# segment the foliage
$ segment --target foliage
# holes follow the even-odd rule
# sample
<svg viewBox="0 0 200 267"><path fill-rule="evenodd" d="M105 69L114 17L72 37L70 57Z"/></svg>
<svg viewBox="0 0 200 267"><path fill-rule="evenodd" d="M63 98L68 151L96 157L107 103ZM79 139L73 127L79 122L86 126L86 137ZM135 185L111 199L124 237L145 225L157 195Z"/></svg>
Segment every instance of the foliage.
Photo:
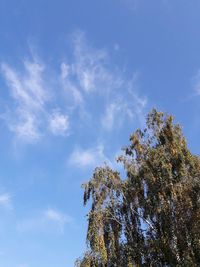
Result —
<svg viewBox="0 0 200 267"><path fill-rule="evenodd" d="M189 151L186 142L179 125L173 125L173 117L154 110L147 116L146 127L144 131L138 130L130 137L130 145L124 149L124 155L117 160L122 163L126 172L126 179L122 179L119 173L106 166L100 168L96 168L90 181L84 185L84 205L90 200L91 209L88 215L88 227L87 236L88 250L82 259L77 260L76 266L85 267L106 267L123 266L127 267L140 266L200 266L200 260L200 159Z"/></svg>

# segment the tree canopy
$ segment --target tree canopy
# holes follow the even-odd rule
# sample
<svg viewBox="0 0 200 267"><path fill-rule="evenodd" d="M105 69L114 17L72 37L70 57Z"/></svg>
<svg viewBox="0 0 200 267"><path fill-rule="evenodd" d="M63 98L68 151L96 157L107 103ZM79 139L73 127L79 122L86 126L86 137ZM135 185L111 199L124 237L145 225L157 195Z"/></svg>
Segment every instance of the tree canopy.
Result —
<svg viewBox="0 0 200 267"><path fill-rule="evenodd" d="M95 169L92 177L89 182L84 185L84 204L92 204L88 216L87 240L88 248L83 257L77 260L76 266L85 267L108 267L158 266L200 266L200 158L190 152L180 126L173 123L172 116L159 112L154 109L147 117L145 130L137 130L130 136L130 144L124 150L124 154L117 159L123 164L126 174L126 178L121 178L119 172L113 170L106 165Z"/></svg>

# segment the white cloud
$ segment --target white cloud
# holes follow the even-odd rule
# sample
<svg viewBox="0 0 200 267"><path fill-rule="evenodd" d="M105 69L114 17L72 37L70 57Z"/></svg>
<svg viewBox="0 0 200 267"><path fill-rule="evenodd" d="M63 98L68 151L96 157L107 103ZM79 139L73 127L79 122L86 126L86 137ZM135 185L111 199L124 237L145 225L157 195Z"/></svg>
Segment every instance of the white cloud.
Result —
<svg viewBox="0 0 200 267"><path fill-rule="evenodd" d="M49 94L44 88L43 80L42 75L44 68L42 64L34 60L33 62L28 61L24 61L25 72L18 72L3 62L2 67L2 72L10 90L10 93L14 101L12 106L6 119L7 122L11 131L15 132L17 136L31 142L37 140L41 134L40 133L39 127L41 115L44 111L44 107L46 103L49 99Z"/></svg>
<svg viewBox="0 0 200 267"><path fill-rule="evenodd" d="M118 94L114 95L113 96L111 101L106 104L105 110L102 116L101 117L101 123L103 128L110 131L117 128L118 129L122 126L123 126L126 121L126 124L128 119L130 121L137 120L141 123L143 123L145 110L147 102L147 99L144 97L140 97L137 93L137 72L132 79L127 81L123 81L123 82L119 87ZM123 89L121 88L125 88L125 89L121 95L119 91Z"/></svg>
<svg viewBox="0 0 200 267"><path fill-rule="evenodd" d="M106 50L102 49L96 49L89 45L83 32L79 31L72 35L73 51L74 58L71 63L62 62L61 67L61 77L64 82L69 87L77 88L76 89L81 95L86 94L97 93L99 94L107 90L112 89L118 84L119 80L116 75L114 78L112 72L108 67L108 54Z"/></svg>
<svg viewBox="0 0 200 267"><path fill-rule="evenodd" d="M108 158L105 154L103 145L98 145L97 147L86 149L85 150L81 148L75 148L70 157L68 161L69 164L74 165L80 168L96 166L97 165L101 165L105 162L110 165L112 165L111 161Z"/></svg>
<svg viewBox="0 0 200 267"><path fill-rule="evenodd" d="M1 116L7 123L11 131L15 133L17 137L28 142L35 142L45 135L50 133L56 136L65 136L69 135L69 127L72 134L77 130L72 127L90 125L92 129L101 128L99 132L110 131L121 128L129 120L132 124L132 120L141 121L146 107L146 99L140 96L137 89L138 76L136 71L133 75L134 78L127 77L125 70L114 65L112 62L106 49L96 49L89 44L83 32L79 31L72 35L72 48L70 60L61 61L59 74L53 71L51 67L33 58L32 61L24 61L24 70L16 70L7 64L3 63L1 67L3 75L7 83L12 99L7 102L8 112ZM88 150L85 156L86 161L91 161ZM50 72L52 78L48 78ZM82 165L86 164L83 159Z"/></svg>
<svg viewBox="0 0 200 267"><path fill-rule="evenodd" d="M53 231L59 233L63 233L66 225L71 225L73 222L73 218L70 216L55 209L49 208L48 208L35 215L34 217L24 219L24 220L18 222L17 225L17 230L20 232L27 232L38 231L44 233Z"/></svg>
<svg viewBox="0 0 200 267"><path fill-rule="evenodd" d="M133 73L133 78L128 78L123 70L113 65L109 58L108 52L104 49L96 49L89 45L83 32L79 31L74 34L72 40L73 40L74 50L73 52L74 56L72 62L62 63L61 66L61 71L62 83L68 94L68 98L71 99L69 91L73 97L75 106L83 109L80 112L87 114L91 117L95 116L95 120L100 119L102 127L106 130L112 130L116 124L119 128L127 118L132 119L140 119L146 107L146 99L137 93L138 72ZM94 110L89 110L88 108L91 102L97 103Z"/></svg>
<svg viewBox="0 0 200 267"><path fill-rule="evenodd" d="M22 139L29 142L30 141L37 141L40 137L41 135L38 129L38 125L37 118L32 114L28 113L25 111L21 113L21 117L19 122L18 123L14 123L10 125L10 129L14 131L20 139Z"/></svg>
<svg viewBox="0 0 200 267"><path fill-rule="evenodd" d="M61 72L61 84L64 90L64 91L66 98L67 104L74 108L82 106L84 101L83 98L83 96L81 92L79 87L77 86L76 79L74 81L73 67L74 69L73 64L71 65L69 65L64 62L62 62L60 66Z"/></svg>
<svg viewBox="0 0 200 267"><path fill-rule="evenodd" d="M115 117L118 115L119 118L120 116L119 112L120 114L121 106L118 104L120 103L113 103L109 104L106 108L106 110L105 114L102 119L102 125L105 129L110 130L112 129L115 121Z"/></svg>
<svg viewBox="0 0 200 267"><path fill-rule="evenodd" d="M9 105L9 111L2 116L8 124L10 130L15 133L17 137L27 142L34 142L39 140L45 133L48 128L53 135L66 135L69 127L69 119L67 115L62 113L59 109L56 109L51 113L48 108L48 104L53 102L55 107L57 104L53 98L53 93L47 80L44 76L45 65L35 59L32 61L24 61L24 71L18 71L4 63L1 66L2 72L9 88L11 97L15 101L12 101L12 105ZM67 73L66 65L63 69L63 76L68 74Z"/></svg>
<svg viewBox="0 0 200 267"><path fill-rule="evenodd" d="M70 70L70 66L63 62L63 64L62 62L60 67L61 69L61 77L63 80L67 78L69 74Z"/></svg>
<svg viewBox="0 0 200 267"><path fill-rule="evenodd" d="M74 61L75 59L73 66L74 74L76 75L78 83L82 90L88 93L96 90L103 84L101 83L105 81L107 82L109 78L108 72L106 70L105 72L104 64L107 57L107 55L105 51L104 50L100 50L94 49L88 45L85 36L83 32L78 32L73 35L74 51Z"/></svg>
<svg viewBox="0 0 200 267"><path fill-rule="evenodd" d="M62 227L66 224L69 223L71 223L72 219L71 217L57 210L50 208L48 209L44 212L47 219L54 222L58 224Z"/></svg>
<svg viewBox="0 0 200 267"><path fill-rule="evenodd" d="M43 109L44 104L47 100L49 96L43 87L43 83L42 74L44 67L41 63L37 62L33 61L33 62L28 61L24 61L25 73L19 73L5 63L2 64L2 70L9 86L11 93L12 97L15 99L17 104L20 109L27 108L31 111L35 111L35 109L39 110Z"/></svg>
<svg viewBox="0 0 200 267"><path fill-rule="evenodd" d="M89 165L93 165L95 161L94 156L92 151L90 150L75 149L72 154L70 159L70 163L71 163L75 165L79 165L77 166L84 167Z"/></svg>
<svg viewBox="0 0 200 267"><path fill-rule="evenodd" d="M61 114L60 111L56 110L54 110L49 119L49 126L50 130L53 134L54 135L66 135L68 133L69 127L69 117L66 115Z"/></svg>
<svg viewBox="0 0 200 267"><path fill-rule="evenodd" d="M11 195L8 193L2 193L4 194L0 194L0 207L8 209L11 209L12 208Z"/></svg>

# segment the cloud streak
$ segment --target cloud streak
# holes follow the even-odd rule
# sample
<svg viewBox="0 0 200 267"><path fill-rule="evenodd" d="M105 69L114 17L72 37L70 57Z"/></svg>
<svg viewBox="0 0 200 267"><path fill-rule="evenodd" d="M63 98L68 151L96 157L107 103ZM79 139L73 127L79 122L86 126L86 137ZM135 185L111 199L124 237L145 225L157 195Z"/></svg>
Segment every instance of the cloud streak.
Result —
<svg viewBox="0 0 200 267"><path fill-rule="evenodd" d="M28 141L35 141L39 139L40 135L39 125L40 123L40 114L43 114L45 104L49 96L49 94L44 88L42 76L42 73L44 69L43 65L40 63L35 61L31 62L27 61L24 61L24 67L25 71L22 73L17 72L16 70L7 65L8 64L3 63L1 67L4 77L10 90L10 94L14 101L13 109L10 108L9 113L6 118L10 130L14 132L19 138L22 138Z"/></svg>
<svg viewBox="0 0 200 267"><path fill-rule="evenodd" d="M147 104L147 99L139 95L137 88L138 77L137 72L133 73L132 77L128 77L124 70L114 65L109 55L109 51L105 49L99 49L90 45L83 32L78 31L71 36L72 51L69 51L70 57L66 60L61 62L59 72L53 70L53 66L48 66L40 60L36 59L23 61L23 70L17 70L4 62L1 65L1 71L9 90L11 99L7 103L7 111L1 116L6 122L10 130L19 138L26 142L33 143L38 141L46 135L61 136L69 136L69 134L75 134L79 125L85 126L86 125L94 129L98 128L101 135L104 135L117 129L119 131L125 122L141 121ZM51 72L51 79L47 78ZM103 137L98 135L98 139Z"/></svg>
<svg viewBox="0 0 200 267"><path fill-rule="evenodd" d="M2 193L4 194L0 194L0 207L7 209L12 209L12 205L11 196L9 193Z"/></svg>
<svg viewBox="0 0 200 267"><path fill-rule="evenodd" d="M73 218L67 214L64 213L56 209L50 208L49 208L42 211L38 214L33 217L22 220L17 223L17 230L22 233L28 232L30 233L36 231L40 231L38 232L45 233L50 231L54 231L54 233L64 233L64 232L66 225L71 225L73 222Z"/></svg>
<svg viewBox="0 0 200 267"><path fill-rule="evenodd" d="M38 141L47 127L53 135L65 135L68 129L69 125L68 117L60 112L51 111L48 107L48 104L52 102L52 93L50 89L50 86L44 77L45 65L35 59L32 62L27 60L23 62L24 67L24 71L18 71L3 62L1 66L2 73L5 79L13 101L12 107L9 106L9 110L3 117L6 121L11 131L15 133L17 137L27 142L34 142Z"/></svg>
<svg viewBox="0 0 200 267"><path fill-rule="evenodd" d="M49 125L50 131L51 131L53 135L61 135L65 136L67 133L69 129L69 119L68 115L66 115L62 114L59 110L54 110L50 116L49 121Z"/></svg>
<svg viewBox="0 0 200 267"><path fill-rule="evenodd" d="M90 46L86 38L84 33L79 31L72 35L73 51L73 58L71 62L62 62L61 67L61 79L68 97L72 96L74 100L74 107L81 108L82 113L86 114L91 118L95 116L95 120L98 119L105 130L112 130L115 126L119 127L127 118L132 119L141 119L147 104L147 99L138 94L137 90L138 72L133 73L133 77L128 78L123 70L113 65L109 57L108 51L104 49L96 49ZM116 117L121 117L120 124L116 124ZM96 103L95 107L90 103Z"/></svg>
<svg viewBox="0 0 200 267"><path fill-rule="evenodd" d="M111 161L109 159L105 154L104 147L101 143L100 145L91 148L85 149L79 148L75 148L70 157L68 161L68 164L76 166L80 168L94 167L94 166L98 165L102 165L104 162L110 165L112 165Z"/></svg>

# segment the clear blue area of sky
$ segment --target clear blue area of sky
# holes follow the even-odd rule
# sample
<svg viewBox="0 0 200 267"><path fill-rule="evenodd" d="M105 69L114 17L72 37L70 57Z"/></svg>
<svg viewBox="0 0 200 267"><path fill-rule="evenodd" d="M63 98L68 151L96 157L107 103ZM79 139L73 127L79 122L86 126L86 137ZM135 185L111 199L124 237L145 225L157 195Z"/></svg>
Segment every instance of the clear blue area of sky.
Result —
<svg viewBox="0 0 200 267"><path fill-rule="evenodd" d="M182 125L190 148L194 153L199 154L200 108L200 2L196 0L189 1L183 0L103 0L99 1L89 0L84 1L78 0L28 0L0 0L0 160L1 164L0 179L0 267L71 267L77 257L81 256L85 248L87 208L83 208L81 184L89 179L95 166L100 165L106 162L114 168L118 168L114 160L122 147L128 144L130 135L136 128L144 126L145 115L154 107L174 115L176 121Z"/></svg>

